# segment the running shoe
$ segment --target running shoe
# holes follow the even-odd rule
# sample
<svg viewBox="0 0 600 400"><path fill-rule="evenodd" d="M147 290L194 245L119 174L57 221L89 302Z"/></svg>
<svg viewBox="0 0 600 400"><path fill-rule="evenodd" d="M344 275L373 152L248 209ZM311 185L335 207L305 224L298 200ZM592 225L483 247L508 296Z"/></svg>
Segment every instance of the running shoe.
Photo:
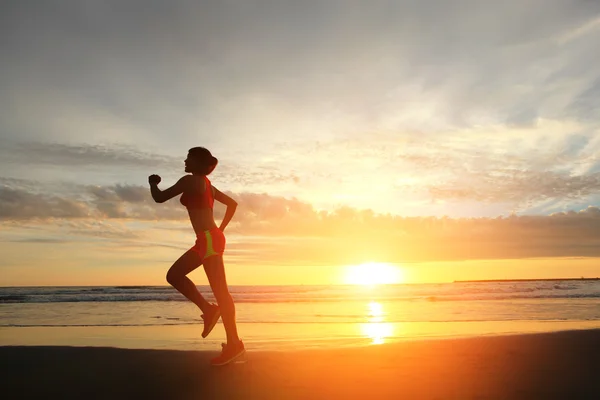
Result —
<svg viewBox="0 0 600 400"><path fill-rule="evenodd" d="M204 326L202 334L203 339L204 337L205 339L212 330L218 321L221 315L220 308L216 305L211 304L209 310L206 314L200 315L204 322Z"/></svg>
<svg viewBox="0 0 600 400"><path fill-rule="evenodd" d="M220 366L228 364L237 360L245 354L245 348L243 342L240 340L237 344L233 345L222 343L222 351L220 355L210 360L212 366Z"/></svg>

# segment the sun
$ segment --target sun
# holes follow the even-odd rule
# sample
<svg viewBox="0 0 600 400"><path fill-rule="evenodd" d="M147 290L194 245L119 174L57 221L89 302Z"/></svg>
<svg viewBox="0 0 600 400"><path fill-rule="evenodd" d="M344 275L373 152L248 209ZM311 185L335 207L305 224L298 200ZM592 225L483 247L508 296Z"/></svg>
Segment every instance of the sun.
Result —
<svg viewBox="0 0 600 400"><path fill-rule="evenodd" d="M395 284L404 282L404 277L401 269L392 265L386 263L368 262L363 264L348 266L346 269L345 281L347 284L362 285Z"/></svg>

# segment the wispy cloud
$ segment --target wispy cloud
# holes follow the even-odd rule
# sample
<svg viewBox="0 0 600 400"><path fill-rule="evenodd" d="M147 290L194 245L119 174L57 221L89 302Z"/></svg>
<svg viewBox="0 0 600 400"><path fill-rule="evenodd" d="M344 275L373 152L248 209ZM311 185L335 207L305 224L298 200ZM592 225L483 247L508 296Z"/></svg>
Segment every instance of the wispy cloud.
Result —
<svg viewBox="0 0 600 400"><path fill-rule="evenodd" d="M31 193L27 191L18 189L13 189L3 186L0 189L0 218L18 219L41 218L48 218L52 217L63 218L82 218L90 216L90 210L86 205L70 199L52 195L44 195Z"/></svg>
<svg viewBox="0 0 600 400"><path fill-rule="evenodd" d="M299 200L261 194L243 193L229 193L240 202L238 210L228 232L232 257L238 262L256 260L260 252L269 251L268 263L286 263L299 264L308 262L341 263L376 255L387 260L397 262L492 258L496 259L511 258L560 256L600 256L600 210L594 206L578 211L571 211L542 216L513 215L495 218L459 218L403 217L347 207L343 207L330 211L318 211L310 204ZM91 200L79 202L76 208L97 216L92 219L80 213L68 213L72 206L61 207L68 203L54 197L45 198L20 192L18 196L24 210L6 208L3 202L2 215L5 219L25 226L29 223L60 227L61 238L98 238L114 242L115 246L139 246L157 242L152 235L162 238L161 243L169 248L178 249L186 248L191 229L183 229L187 215L176 202L154 205L146 198L142 200L143 192L148 196L147 188L115 186L106 188L90 188ZM142 232L166 224L168 229L177 229L168 235ZM49 236L36 234L16 237L10 240L36 240ZM37 205L45 206L40 213L31 213ZM15 192L5 191L0 198L5 199ZM134 221L143 222L143 226L135 226ZM556 185L550 181L550 189ZM222 217L222 208L217 218Z"/></svg>
<svg viewBox="0 0 600 400"><path fill-rule="evenodd" d="M533 209L548 198L555 198L562 206L574 200L596 204L599 142L597 45L600 4L592 1L534 0L494 3L471 0L402 2L273 2L256 0L239 3L170 1L168 6L157 3L108 1L96 4L73 1L47 3L35 8L14 1L1 15L3 67L0 73L0 165L8 178L67 182L116 188L108 189L118 200L102 199L99 190L91 194L91 211L114 217L136 215L149 217L157 212L132 197L149 173L164 173L167 181L179 175L187 148L205 144L221 159L215 180L227 190L296 198L330 210L342 204L385 212L440 215L467 208L466 201L503 204L485 212Z"/></svg>
<svg viewBox="0 0 600 400"><path fill-rule="evenodd" d="M449 200L460 200L488 202L501 202L513 204L516 206L525 207L550 199L570 200L577 199L584 199L590 195L600 192L600 172L584 176L572 176L567 173L559 173L544 171L525 171L508 169L485 173L476 173L464 174L461 179L430 187L429 191L434 199Z"/></svg>
<svg viewBox="0 0 600 400"><path fill-rule="evenodd" d="M70 241L66 239L48 238L30 237L32 238L27 238L15 239L3 240L7 242L22 243L39 243L50 244L69 243Z"/></svg>
<svg viewBox="0 0 600 400"><path fill-rule="evenodd" d="M558 43L562 45L566 44L569 42L593 33L599 29L600 29L600 17L594 17L589 20L584 22L580 25L563 33L558 39Z"/></svg>
<svg viewBox="0 0 600 400"><path fill-rule="evenodd" d="M183 164L183 157L177 158L159 154L144 152L132 146L127 146L116 144L110 145L88 144L73 144L33 141L27 142L8 142L1 150L4 162L9 162L22 165L43 165L58 166L66 168L81 167L87 168L100 166L107 168L140 167L145 168L175 168Z"/></svg>

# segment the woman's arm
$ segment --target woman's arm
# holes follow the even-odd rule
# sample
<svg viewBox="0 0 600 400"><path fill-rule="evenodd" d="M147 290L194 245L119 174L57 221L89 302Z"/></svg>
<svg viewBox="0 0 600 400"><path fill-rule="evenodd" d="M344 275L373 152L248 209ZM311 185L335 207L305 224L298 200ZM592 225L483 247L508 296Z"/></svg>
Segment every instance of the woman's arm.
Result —
<svg viewBox="0 0 600 400"><path fill-rule="evenodd" d="M236 210L238 204L235 200L223 193L213 186L214 191L214 199L226 205L226 211L223 219L219 228L222 232L231 220Z"/></svg>
<svg viewBox="0 0 600 400"><path fill-rule="evenodd" d="M161 178L157 175L150 175L149 180L150 188L152 197L156 203L162 203L178 195L183 193L186 188L188 184L190 175L187 175L179 179L174 185L167 189L162 192L158 187L158 183L160 183Z"/></svg>

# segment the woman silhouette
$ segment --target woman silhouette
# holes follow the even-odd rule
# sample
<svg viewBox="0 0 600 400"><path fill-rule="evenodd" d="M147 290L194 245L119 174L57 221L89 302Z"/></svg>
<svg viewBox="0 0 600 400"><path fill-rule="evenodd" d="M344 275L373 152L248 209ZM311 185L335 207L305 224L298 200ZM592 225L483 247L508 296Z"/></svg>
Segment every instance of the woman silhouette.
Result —
<svg viewBox="0 0 600 400"><path fill-rule="evenodd" d="M181 256L169 269L166 278L171 285L200 308L204 322L202 337L206 337L214 327L221 316L228 340L222 346L222 354L210 360L212 365L222 365L232 362L244 354L245 350L243 342L239 339L235 319L235 306L227 285L222 255L225 247L225 238L223 231L235 213L238 202L213 187L207 177L214 169L219 161L204 147L196 147L189 150L185 163L185 172L192 173L182 177L171 187L162 191L158 188L161 178L157 174L148 177L152 198L158 203L162 203L182 193L180 201L187 209L196 237L195 245ZM186 275L202 264L218 305L211 304L203 298L192 281ZM220 226L216 225L213 215L213 205L214 199L226 205L226 212Z"/></svg>

